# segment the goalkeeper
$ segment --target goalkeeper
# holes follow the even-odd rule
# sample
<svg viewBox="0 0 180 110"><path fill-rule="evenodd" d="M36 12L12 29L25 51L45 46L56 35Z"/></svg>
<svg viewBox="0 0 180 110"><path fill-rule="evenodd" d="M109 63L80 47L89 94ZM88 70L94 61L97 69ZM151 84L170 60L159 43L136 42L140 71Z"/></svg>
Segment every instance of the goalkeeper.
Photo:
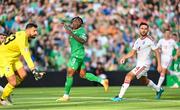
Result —
<svg viewBox="0 0 180 110"><path fill-rule="evenodd" d="M31 58L31 55L29 50L29 46L28 39L33 38L38 34L37 29L38 26L37 25L33 23L30 23L26 25L26 29L23 31L19 31L14 34L9 35L9 36L1 34L0 33L1 38L0 49L0 77L6 76L8 82L4 89L2 94L0 98L0 104L4 106L4 105L8 105L7 98L12 92L16 86L17 86L23 81L27 74L24 68L22 63L19 59L20 56L22 55L26 62L29 68L33 74L36 80L41 79L44 74L44 72L40 72L35 69L35 66Z"/></svg>

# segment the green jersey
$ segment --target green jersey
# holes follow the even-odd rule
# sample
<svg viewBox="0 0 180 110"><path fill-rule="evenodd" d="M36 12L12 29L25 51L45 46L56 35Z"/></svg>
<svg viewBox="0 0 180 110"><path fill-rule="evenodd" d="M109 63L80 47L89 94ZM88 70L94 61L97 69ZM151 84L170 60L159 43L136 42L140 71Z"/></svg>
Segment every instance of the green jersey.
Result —
<svg viewBox="0 0 180 110"><path fill-rule="evenodd" d="M174 71L179 72L180 72L180 58L178 58L174 63Z"/></svg>
<svg viewBox="0 0 180 110"><path fill-rule="evenodd" d="M176 49L174 49L172 53L173 56L177 55L176 54ZM180 42L177 42L178 47L180 50Z"/></svg>
<svg viewBox="0 0 180 110"><path fill-rule="evenodd" d="M180 72L180 58L179 56L177 60L173 60L169 68L169 69L173 71ZM172 55L175 56L176 54L176 50L174 48ZM177 42L178 47L180 48L180 42Z"/></svg>
<svg viewBox="0 0 180 110"><path fill-rule="evenodd" d="M71 48L71 57L75 57L81 59L83 59L85 56L85 52L84 45L71 36L69 36L69 40ZM86 32L84 27L81 27L75 30L73 30L73 34L77 35L76 36L81 38L85 40L86 42L87 38Z"/></svg>

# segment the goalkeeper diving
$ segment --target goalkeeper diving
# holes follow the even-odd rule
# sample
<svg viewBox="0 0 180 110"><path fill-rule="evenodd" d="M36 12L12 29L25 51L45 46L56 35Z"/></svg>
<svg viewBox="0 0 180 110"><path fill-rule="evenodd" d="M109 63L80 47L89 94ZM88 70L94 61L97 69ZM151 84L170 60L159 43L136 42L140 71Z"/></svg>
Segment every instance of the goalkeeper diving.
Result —
<svg viewBox="0 0 180 110"><path fill-rule="evenodd" d="M33 23L30 23L26 25L26 29L23 31L19 31L14 34L9 35L1 34L0 35L1 40L0 41L0 77L1 77L5 76L8 82L4 88L3 92L0 98L0 105L8 105L7 97L13 92L14 88L20 84L25 78L27 74L24 68L23 67L23 63L19 60L20 56L24 56L23 57L36 80L41 79L45 73L46 72L41 72L37 70L35 65L31 57L28 40L34 38L38 35L37 29L38 27L37 25Z"/></svg>

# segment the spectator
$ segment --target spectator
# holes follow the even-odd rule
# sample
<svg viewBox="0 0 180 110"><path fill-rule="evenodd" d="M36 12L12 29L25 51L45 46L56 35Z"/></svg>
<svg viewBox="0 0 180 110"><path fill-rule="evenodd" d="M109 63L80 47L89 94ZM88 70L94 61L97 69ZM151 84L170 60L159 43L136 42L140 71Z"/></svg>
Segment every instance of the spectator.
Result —
<svg viewBox="0 0 180 110"><path fill-rule="evenodd" d="M105 70L109 70L109 71L121 69L129 70L133 67L136 61L132 58L127 61L125 65L119 65L118 60L122 55L127 53L131 48L134 42L134 40L138 35L138 24L141 22L147 22L150 26L150 34L156 39L154 40L159 40L163 35L162 31L165 27L169 26L173 32L179 32L179 26L178 22L179 18L179 4L178 0L165 0L167 1L150 0L83 0L72 1L68 0L4 0L4 4L0 4L0 33L7 32L7 31L14 32L18 30L23 30L26 24L30 22L36 22L39 27L39 31L40 35L38 39L33 39L30 46L33 54L34 59L39 66L46 70L63 70L66 66L66 59L68 59L70 50L69 48L68 37L63 28L62 22L69 23L70 19L75 16L81 16L84 20L88 35L89 38L85 48L87 53L86 57L87 61L87 69L97 68L99 63L103 65ZM155 65L155 58L152 64L152 70Z"/></svg>

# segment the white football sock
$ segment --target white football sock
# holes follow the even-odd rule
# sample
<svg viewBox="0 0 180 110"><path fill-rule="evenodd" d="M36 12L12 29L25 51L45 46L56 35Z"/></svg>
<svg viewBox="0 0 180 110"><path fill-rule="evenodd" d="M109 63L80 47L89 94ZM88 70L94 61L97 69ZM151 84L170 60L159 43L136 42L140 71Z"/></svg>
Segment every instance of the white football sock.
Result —
<svg viewBox="0 0 180 110"><path fill-rule="evenodd" d="M160 88L150 80L149 81L149 82L147 86L152 88L156 90L157 92L160 91Z"/></svg>
<svg viewBox="0 0 180 110"><path fill-rule="evenodd" d="M124 95L129 86L129 83L124 83L122 86L119 94L119 98L122 98Z"/></svg>
<svg viewBox="0 0 180 110"><path fill-rule="evenodd" d="M158 85L159 89L161 87L163 82L164 82L165 77L164 76L160 76L158 83L157 87Z"/></svg>

